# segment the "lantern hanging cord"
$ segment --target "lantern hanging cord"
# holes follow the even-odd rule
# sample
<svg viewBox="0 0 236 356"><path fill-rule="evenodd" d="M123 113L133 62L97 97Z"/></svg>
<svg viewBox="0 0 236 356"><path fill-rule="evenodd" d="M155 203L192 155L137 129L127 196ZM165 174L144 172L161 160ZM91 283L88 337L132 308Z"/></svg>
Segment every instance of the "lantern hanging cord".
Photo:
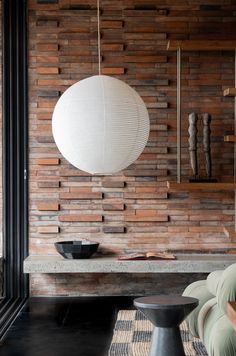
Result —
<svg viewBox="0 0 236 356"><path fill-rule="evenodd" d="M100 2L101 1L97 0L97 27L98 43L98 72L100 76L101 73L101 50L100 33Z"/></svg>

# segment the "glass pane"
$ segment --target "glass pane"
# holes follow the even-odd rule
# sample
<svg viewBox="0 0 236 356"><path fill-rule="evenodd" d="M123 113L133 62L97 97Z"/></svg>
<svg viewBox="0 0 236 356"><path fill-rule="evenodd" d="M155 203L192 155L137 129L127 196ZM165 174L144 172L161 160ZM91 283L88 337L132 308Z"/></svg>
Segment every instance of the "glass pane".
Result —
<svg viewBox="0 0 236 356"><path fill-rule="evenodd" d="M2 237L3 235L3 223L2 225L3 219L2 220L3 214L3 200L2 179L2 22L2 1L0 0L0 69L0 120L0 299L3 293L2 288L2 261L3 241Z"/></svg>

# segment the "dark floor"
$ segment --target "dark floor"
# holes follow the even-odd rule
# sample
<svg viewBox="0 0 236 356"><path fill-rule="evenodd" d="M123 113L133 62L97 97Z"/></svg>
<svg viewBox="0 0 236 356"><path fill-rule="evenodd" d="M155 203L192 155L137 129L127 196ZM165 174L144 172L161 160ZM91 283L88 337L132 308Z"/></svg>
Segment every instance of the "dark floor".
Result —
<svg viewBox="0 0 236 356"><path fill-rule="evenodd" d="M6 338L0 348L0 356L6 356L107 356L112 334L114 324L118 310L131 308L133 298L127 297L110 297L84 298L34 298L30 299L27 305L9 331Z"/></svg>

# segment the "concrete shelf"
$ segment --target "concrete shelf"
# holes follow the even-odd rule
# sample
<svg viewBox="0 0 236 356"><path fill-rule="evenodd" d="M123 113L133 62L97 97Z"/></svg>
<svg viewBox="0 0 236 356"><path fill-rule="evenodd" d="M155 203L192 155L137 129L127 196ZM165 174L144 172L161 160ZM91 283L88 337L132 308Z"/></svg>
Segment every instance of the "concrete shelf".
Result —
<svg viewBox="0 0 236 356"><path fill-rule="evenodd" d="M208 273L218 269L223 269L236 262L236 255L214 254L176 254L178 260L167 261L169 260L155 261L120 261L115 257L95 257L83 260L71 260L63 259L60 255L46 256L30 256L25 259L24 264L24 273Z"/></svg>

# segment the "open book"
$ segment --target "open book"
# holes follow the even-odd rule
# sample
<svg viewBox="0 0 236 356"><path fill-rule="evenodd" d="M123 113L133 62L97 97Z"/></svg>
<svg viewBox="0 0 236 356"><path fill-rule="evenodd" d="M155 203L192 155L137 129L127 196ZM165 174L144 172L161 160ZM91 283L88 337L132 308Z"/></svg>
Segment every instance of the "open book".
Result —
<svg viewBox="0 0 236 356"><path fill-rule="evenodd" d="M175 260L176 258L173 254L165 252L148 252L146 253L134 253L121 256L118 257L118 260Z"/></svg>

